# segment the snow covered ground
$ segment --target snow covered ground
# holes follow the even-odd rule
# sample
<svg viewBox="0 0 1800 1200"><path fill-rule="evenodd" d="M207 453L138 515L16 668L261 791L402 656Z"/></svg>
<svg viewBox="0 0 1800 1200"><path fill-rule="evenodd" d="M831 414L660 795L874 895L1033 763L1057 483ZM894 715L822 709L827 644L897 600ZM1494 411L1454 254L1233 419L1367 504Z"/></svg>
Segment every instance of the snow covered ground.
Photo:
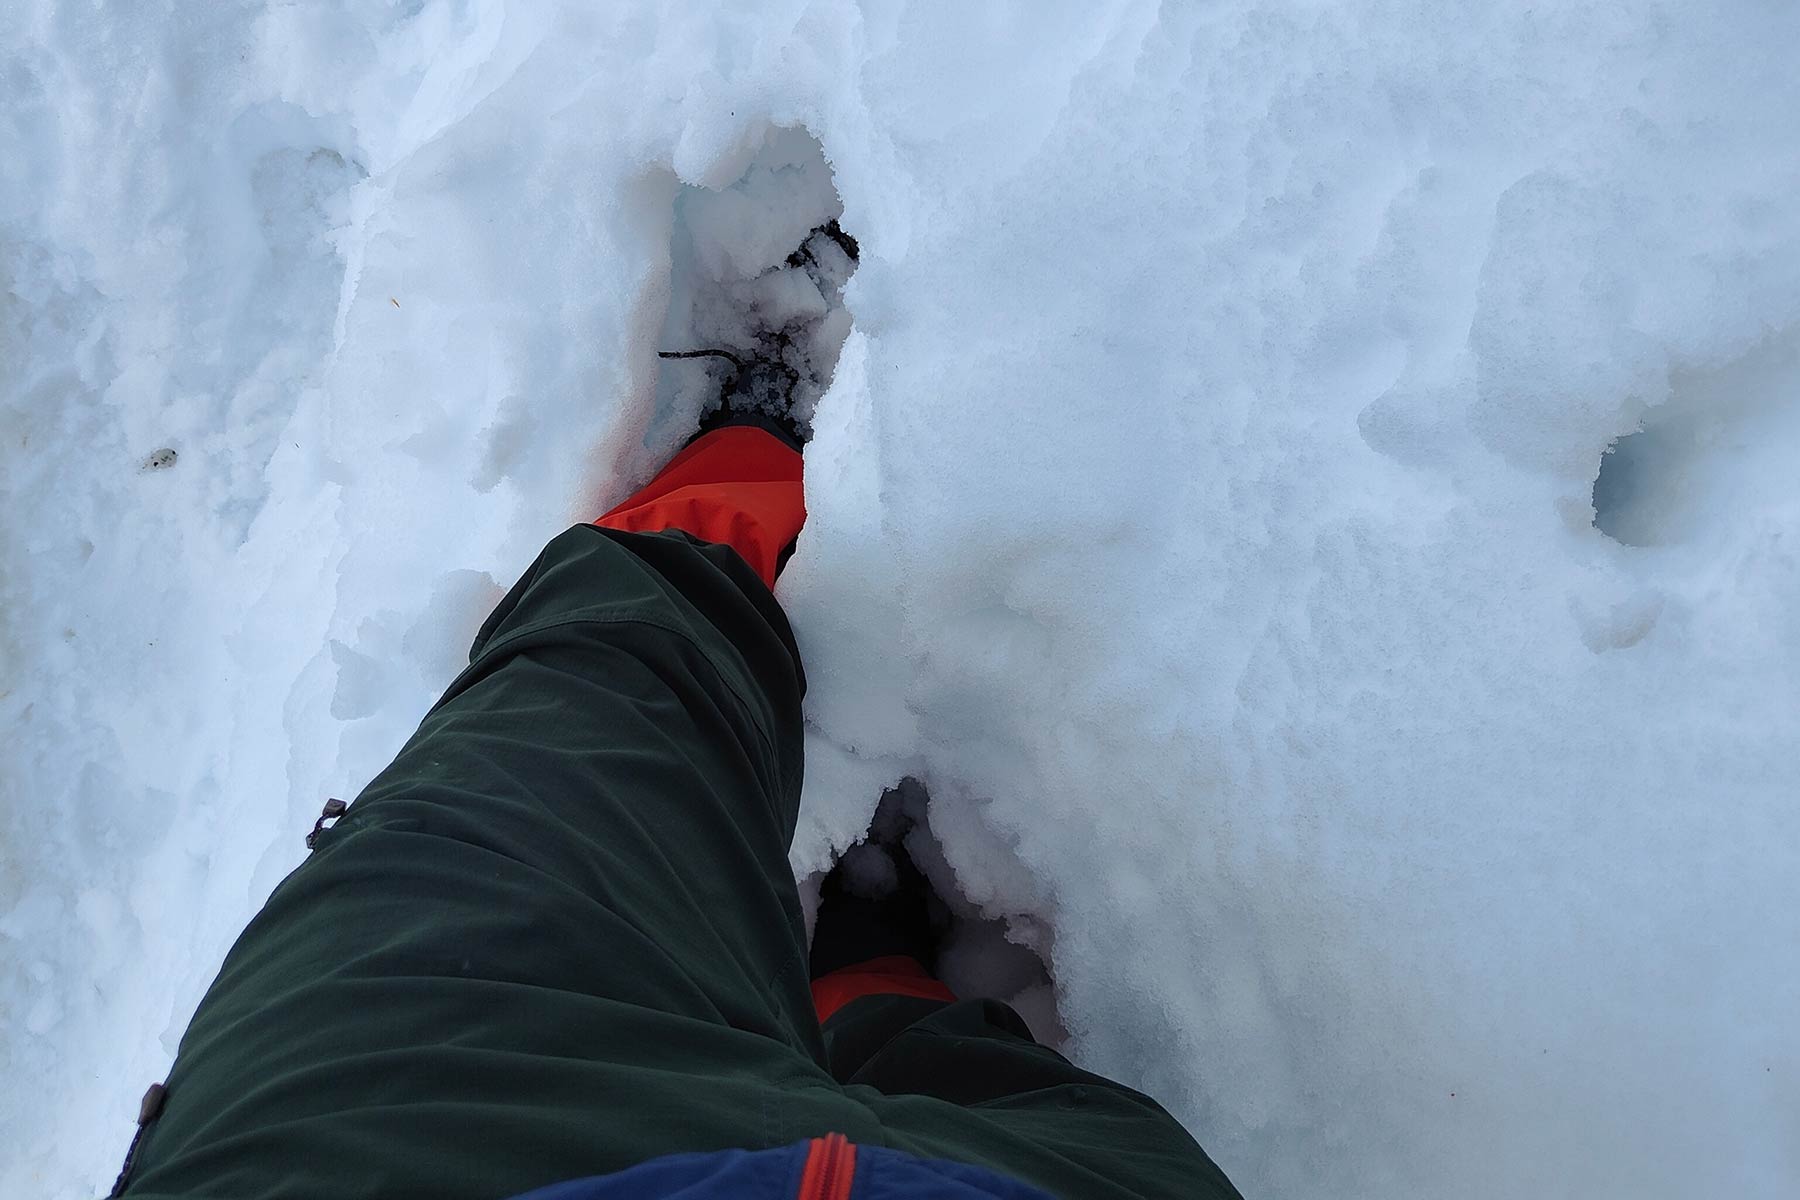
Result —
<svg viewBox="0 0 1800 1200"><path fill-rule="evenodd" d="M782 586L810 671L808 791L793 863L807 875L860 834L884 785L916 775L962 891L1050 959L1069 1054L1163 1099L1252 1197L1791 1196L1800 1177L1800 472L1800 8L1771 0L1533 4L1511 1L623 4L434 0L122 4L12 0L0 8L0 503L0 1195L74 1197L105 1190L136 1111L239 927L291 866L324 797L355 794L452 675L481 616L548 537L642 482L691 423L700 392L656 356L686 290L731 260L693 255L692 197L728 190L707 227L737 247L778 246L800 210L835 208L863 250L807 467L811 522Z"/></svg>

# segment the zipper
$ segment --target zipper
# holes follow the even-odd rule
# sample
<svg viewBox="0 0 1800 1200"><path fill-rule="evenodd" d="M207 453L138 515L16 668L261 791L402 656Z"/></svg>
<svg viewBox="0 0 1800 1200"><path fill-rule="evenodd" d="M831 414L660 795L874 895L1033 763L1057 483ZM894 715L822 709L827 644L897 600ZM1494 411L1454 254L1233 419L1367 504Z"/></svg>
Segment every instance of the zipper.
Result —
<svg viewBox="0 0 1800 1200"><path fill-rule="evenodd" d="M855 1172L856 1147L841 1133L830 1133L826 1137L812 1139L796 1200L848 1200Z"/></svg>

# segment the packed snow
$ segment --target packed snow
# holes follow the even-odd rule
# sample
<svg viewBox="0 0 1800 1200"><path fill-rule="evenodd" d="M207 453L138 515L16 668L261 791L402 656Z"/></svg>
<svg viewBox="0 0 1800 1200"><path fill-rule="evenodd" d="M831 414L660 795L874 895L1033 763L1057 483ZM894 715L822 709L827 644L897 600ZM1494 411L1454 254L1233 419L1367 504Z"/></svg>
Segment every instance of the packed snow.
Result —
<svg viewBox="0 0 1800 1200"><path fill-rule="evenodd" d="M1010 940L1040 954L1055 980L1027 1006L1075 1060L1159 1097L1251 1197L1792 1196L1800 1179L1800 602L1800 7L1763 0L1566 4L1375 0L1364 3L508 3L502 0L130 5L17 0L0 7L0 619L0 1195L76 1198L106 1190L137 1111L238 930L290 868L325 797L353 795L389 758L457 667L484 613L548 538L643 483L693 425L711 367L657 357L677 334L728 336L718 313L830 216L861 245L855 275L769 284L757 301L809 332L808 526L781 586L809 671L807 789L792 865L809 880L862 835L884 790L909 777L928 791L940 871L975 924L957 960L973 986Z"/></svg>

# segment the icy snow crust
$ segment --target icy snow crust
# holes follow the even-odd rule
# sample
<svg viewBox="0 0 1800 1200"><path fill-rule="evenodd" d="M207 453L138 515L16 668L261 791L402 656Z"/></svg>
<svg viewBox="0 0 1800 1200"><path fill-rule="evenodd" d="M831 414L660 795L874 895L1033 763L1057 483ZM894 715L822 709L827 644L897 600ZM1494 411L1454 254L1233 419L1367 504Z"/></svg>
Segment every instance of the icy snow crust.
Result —
<svg viewBox="0 0 1800 1200"><path fill-rule="evenodd" d="M0 551L2 1194L69 1197L103 1192L128 1141L137 1095L160 1075L229 942L286 870L326 796L350 796L384 764L452 673L484 612L550 535L640 484L677 443L703 401L658 359L676 291L725 277L677 274L684 189L735 190L741 224L710 271L743 270L815 222L751 186L752 160L776 128L817 140L800 189L862 243L843 301L851 323L807 461L811 521L782 586L811 674L807 796L793 865L808 876L860 835L884 785L919 777L960 890L1052 961L1070 1055L1160 1097L1252 1196L1791 1195L1800 1163L1800 881L1793 785L1800 758L1800 290L1799 9L1777 3L926 4L69 4L14 0L0 9Z"/></svg>

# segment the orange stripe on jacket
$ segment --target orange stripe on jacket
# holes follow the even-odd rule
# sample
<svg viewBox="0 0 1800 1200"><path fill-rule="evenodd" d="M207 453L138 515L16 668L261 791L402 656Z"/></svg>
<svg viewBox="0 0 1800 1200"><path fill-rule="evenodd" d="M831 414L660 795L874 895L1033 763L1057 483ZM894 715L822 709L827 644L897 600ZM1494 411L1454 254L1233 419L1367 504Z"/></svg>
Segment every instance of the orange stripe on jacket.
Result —
<svg viewBox="0 0 1800 1200"><path fill-rule="evenodd" d="M811 981L812 996L821 1024L850 1002L871 995L898 995L954 1002L958 998L946 985L931 976L917 960L905 955L889 955L839 969Z"/></svg>
<svg viewBox="0 0 1800 1200"><path fill-rule="evenodd" d="M782 550L794 540L806 518L802 486L802 455L766 430L749 426L729 426L707 433L680 452L649 484L593 524L626 532L653 532L675 528L706 541L732 546L772 588Z"/></svg>

